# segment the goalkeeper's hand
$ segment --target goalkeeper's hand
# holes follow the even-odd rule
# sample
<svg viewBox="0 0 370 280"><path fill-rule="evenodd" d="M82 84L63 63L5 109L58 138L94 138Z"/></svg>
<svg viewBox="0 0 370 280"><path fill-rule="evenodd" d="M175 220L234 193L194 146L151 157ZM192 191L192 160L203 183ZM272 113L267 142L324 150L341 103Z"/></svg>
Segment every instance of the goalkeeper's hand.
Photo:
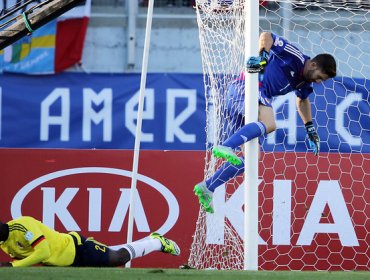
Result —
<svg viewBox="0 0 370 280"><path fill-rule="evenodd" d="M305 127L307 132L309 144L310 148L313 149L313 153L316 155L318 155L320 150L320 139L318 134L312 122L312 121L305 123Z"/></svg>
<svg viewBox="0 0 370 280"><path fill-rule="evenodd" d="M247 72L250 73L258 73L263 72L265 67L267 66L269 57L269 53L263 49L262 49L258 57L250 57L247 62Z"/></svg>

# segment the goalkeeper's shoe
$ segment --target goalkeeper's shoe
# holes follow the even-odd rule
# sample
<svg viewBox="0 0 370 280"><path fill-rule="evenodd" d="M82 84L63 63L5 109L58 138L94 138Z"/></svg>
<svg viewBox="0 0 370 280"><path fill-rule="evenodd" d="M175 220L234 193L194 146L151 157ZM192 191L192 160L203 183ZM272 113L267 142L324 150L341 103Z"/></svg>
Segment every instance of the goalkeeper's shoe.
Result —
<svg viewBox="0 0 370 280"><path fill-rule="evenodd" d="M242 160L238 157L230 147L220 145L213 148L212 152L215 157L218 158L222 158L226 160L231 164L234 165L238 165L242 164Z"/></svg>
<svg viewBox="0 0 370 280"><path fill-rule="evenodd" d="M162 246L161 251L175 256L179 256L181 252L181 251L178 245L173 241L169 239L168 239L160 234L155 232L152 232L149 237L153 239L157 239L161 242Z"/></svg>
<svg viewBox="0 0 370 280"><path fill-rule="evenodd" d="M213 193L209 190L204 182L202 182L195 185L194 190L195 195L198 197L199 201L199 202L204 210L209 213L214 213L213 202Z"/></svg>

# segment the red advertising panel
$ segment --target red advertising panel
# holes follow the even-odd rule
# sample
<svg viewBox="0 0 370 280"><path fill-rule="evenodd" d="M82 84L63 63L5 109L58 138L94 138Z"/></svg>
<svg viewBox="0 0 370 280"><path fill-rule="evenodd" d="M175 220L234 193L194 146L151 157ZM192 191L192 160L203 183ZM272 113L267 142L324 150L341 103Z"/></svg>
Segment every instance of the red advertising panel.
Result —
<svg viewBox="0 0 370 280"><path fill-rule="evenodd" d="M260 262L264 269L314 270L368 270L370 266L370 233L370 156L366 154L355 154L323 153L318 157L308 153L265 153L260 164L260 174L263 178L260 188L259 198L260 236L265 243L259 248Z"/></svg>
<svg viewBox="0 0 370 280"><path fill-rule="evenodd" d="M259 264L262 269L286 269L303 270L308 269L331 270L370 269L370 233L370 157L366 154L354 154L348 155L328 154L315 157L305 153L264 153L261 157L259 195L260 210L259 214L260 230ZM126 239L130 194L133 151L119 150L68 150L0 149L0 172L2 180L0 206L1 220L6 221L21 215L31 215L59 231L79 231L86 236L93 236L98 240L112 246L124 244ZM198 216L199 204L193 193L193 185L203 179L204 163L204 151L141 151L138 175L135 208L134 240L142 238L154 231L158 231L177 241L183 251L179 258L155 253L133 261L132 267L176 267L187 262ZM215 192L215 214L222 223L215 225L223 227L223 220L235 228L235 239L243 236L239 222L243 222L243 203L240 186L234 192L228 191L229 197L225 201L224 185ZM205 233L213 231L206 239L211 244L217 244L222 238L223 230L208 227ZM6 256L0 253L0 261L7 260Z"/></svg>
<svg viewBox="0 0 370 280"><path fill-rule="evenodd" d="M113 246L126 243L133 152L119 150L42 150L20 149L0 149L0 170L2 178L0 212L2 222L21 215L33 216L59 231L81 231L84 236L92 236L99 241ZM132 262L132 267L178 267L187 261L198 212L199 206L192 192L193 185L203 177L204 152L141 151L137 183L138 198L136 202L136 210L133 239L140 239L155 231L159 231L180 244L182 251L181 256L176 257L155 253ZM0 252L1 260L7 259L4 254Z"/></svg>

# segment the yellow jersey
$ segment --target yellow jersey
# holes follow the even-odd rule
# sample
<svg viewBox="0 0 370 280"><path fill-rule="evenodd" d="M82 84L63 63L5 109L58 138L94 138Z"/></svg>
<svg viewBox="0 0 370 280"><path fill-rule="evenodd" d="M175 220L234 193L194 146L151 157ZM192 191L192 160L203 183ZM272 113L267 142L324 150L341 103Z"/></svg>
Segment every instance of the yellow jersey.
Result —
<svg viewBox="0 0 370 280"><path fill-rule="evenodd" d="M76 250L72 236L68 234L58 232L50 228L32 217L24 216L7 222L9 229L9 234L8 239L0 244L1 249L13 259L12 265L15 267L23 267L41 263L45 265L56 266L68 266L73 264L76 253Z"/></svg>

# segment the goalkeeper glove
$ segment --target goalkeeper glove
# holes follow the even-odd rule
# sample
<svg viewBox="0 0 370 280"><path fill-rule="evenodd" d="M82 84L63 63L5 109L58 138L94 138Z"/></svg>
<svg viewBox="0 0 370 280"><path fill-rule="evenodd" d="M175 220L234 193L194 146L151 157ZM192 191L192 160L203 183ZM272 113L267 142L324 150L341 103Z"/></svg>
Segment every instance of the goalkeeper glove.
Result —
<svg viewBox="0 0 370 280"><path fill-rule="evenodd" d="M319 154L320 148L320 139L318 134L312 122L312 121L305 123L305 126L308 137L309 145L311 149L313 149L314 154L317 155Z"/></svg>
<svg viewBox="0 0 370 280"><path fill-rule="evenodd" d="M265 67L267 66L269 57L269 53L263 49L262 49L258 57L250 57L247 62L247 72L250 73L258 73L263 72Z"/></svg>

